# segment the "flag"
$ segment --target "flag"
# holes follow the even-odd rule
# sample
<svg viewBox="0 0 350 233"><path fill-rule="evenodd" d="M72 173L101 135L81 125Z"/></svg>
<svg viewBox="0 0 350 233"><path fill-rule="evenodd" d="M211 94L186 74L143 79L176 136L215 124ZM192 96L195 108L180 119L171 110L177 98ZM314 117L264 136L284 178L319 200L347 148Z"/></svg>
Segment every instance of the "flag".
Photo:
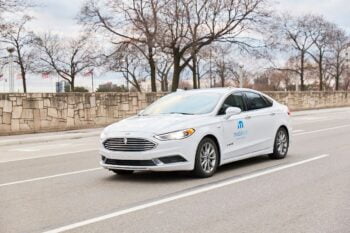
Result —
<svg viewBox="0 0 350 233"><path fill-rule="evenodd" d="M50 72L43 72L42 75L43 80L44 79L48 79L50 74Z"/></svg>
<svg viewBox="0 0 350 233"><path fill-rule="evenodd" d="M84 75L85 77L90 76L92 76L94 71L94 69L89 70L88 72L84 73Z"/></svg>

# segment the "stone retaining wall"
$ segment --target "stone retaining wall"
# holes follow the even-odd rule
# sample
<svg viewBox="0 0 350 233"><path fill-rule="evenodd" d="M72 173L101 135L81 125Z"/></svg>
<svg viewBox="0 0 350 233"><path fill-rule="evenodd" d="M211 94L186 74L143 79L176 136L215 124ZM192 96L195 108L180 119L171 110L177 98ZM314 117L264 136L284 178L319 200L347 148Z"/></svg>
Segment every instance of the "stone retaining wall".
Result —
<svg viewBox="0 0 350 233"><path fill-rule="evenodd" d="M25 94L15 94L0 94L0 135L53 131L86 128L101 127L135 114L166 93L72 93L50 94L45 93ZM267 92L267 94L279 101L289 106L291 110L299 110L325 108L335 107L350 106L350 98L349 93L345 92Z"/></svg>

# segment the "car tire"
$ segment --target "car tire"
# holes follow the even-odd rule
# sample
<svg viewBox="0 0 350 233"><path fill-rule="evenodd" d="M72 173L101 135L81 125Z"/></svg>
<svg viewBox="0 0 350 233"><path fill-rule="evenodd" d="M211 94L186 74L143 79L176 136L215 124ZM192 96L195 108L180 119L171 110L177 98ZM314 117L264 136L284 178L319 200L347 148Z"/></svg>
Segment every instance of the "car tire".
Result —
<svg viewBox="0 0 350 233"><path fill-rule="evenodd" d="M199 144L197 148L195 162L195 166L193 172L196 177L203 178L211 177L216 171L219 163L219 151L217 145L213 139L209 138L204 138Z"/></svg>
<svg viewBox="0 0 350 233"><path fill-rule="evenodd" d="M115 174L120 175L130 175L134 173L134 171L132 170L120 170L114 169L116 170L112 170Z"/></svg>
<svg viewBox="0 0 350 233"><path fill-rule="evenodd" d="M289 146L289 136L287 130L283 127L282 127L277 131L274 143L274 148L273 153L268 156L272 159L281 159L285 158L288 152Z"/></svg>

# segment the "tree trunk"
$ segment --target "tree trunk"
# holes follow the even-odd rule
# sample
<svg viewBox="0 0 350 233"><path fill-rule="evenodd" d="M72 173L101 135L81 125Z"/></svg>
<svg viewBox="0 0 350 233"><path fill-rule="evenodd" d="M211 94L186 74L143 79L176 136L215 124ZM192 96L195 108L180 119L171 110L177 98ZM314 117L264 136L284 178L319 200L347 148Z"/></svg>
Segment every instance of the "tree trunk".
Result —
<svg viewBox="0 0 350 233"><path fill-rule="evenodd" d="M197 81L197 56L194 52L193 54L192 57L193 55L192 62L193 62L192 67L193 85L193 89L197 89L198 88Z"/></svg>
<svg viewBox="0 0 350 233"><path fill-rule="evenodd" d="M224 75L221 75L221 87L225 87L225 79Z"/></svg>
<svg viewBox="0 0 350 233"><path fill-rule="evenodd" d="M20 67L21 74L23 87L23 92L26 93L27 93L26 77L26 73L23 62L21 51L19 46L17 43L16 49L18 58L18 62Z"/></svg>
<svg viewBox="0 0 350 233"><path fill-rule="evenodd" d="M157 92L156 81L156 66L153 55L152 47L149 47L149 60L148 58L150 67L151 84L151 91L153 92Z"/></svg>
<svg viewBox="0 0 350 233"><path fill-rule="evenodd" d="M71 77L70 86L71 86L71 90L69 91L74 92L75 86L75 77L73 77L75 76Z"/></svg>
<svg viewBox="0 0 350 233"><path fill-rule="evenodd" d="M26 73L22 67L21 68L21 73L23 88L23 92L26 93L27 93L26 77Z"/></svg>
<svg viewBox="0 0 350 233"><path fill-rule="evenodd" d="M168 92L168 77L166 77L168 76L164 77L164 92Z"/></svg>
<svg viewBox="0 0 350 233"><path fill-rule="evenodd" d="M161 82L161 92L164 92L165 90L165 81L163 77L160 82Z"/></svg>
<svg viewBox="0 0 350 233"><path fill-rule="evenodd" d="M322 91L323 91L323 58L321 54L320 53L319 60L319 83L320 81L319 86L319 90Z"/></svg>
<svg viewBox="0 0 350 233"><path fill-rule="evenodd" d="M300 86L300 90L303 91L305 90L304 83L304 73L305 67L304 69L305 63L305 52L302 51L301 56L301 60L300 75L300 82L301 80Z"/></svg>
<svg viewBox="0 0 350 233"><path fill-rule="evenodd" d="M198 89L202 88L201 87L200 72L199 74L198 63L197 66L197 73L196 71L197 75L197 79Z"/></svg>
<svg viewBox="0 0 350 233"><path fill-rule="evenodd" d="M340 77L338 69L336 72L335 81L336 82L335 86L335 90L338 91L339 89Z"/></svg>
<svg viewBox="0 0 350 233"><path fill-rule="evenodd" d="M171 87L172 92L176 91L178 88L179 82L180 80L181 68L180 64L181 60L181 55L178 48L174 48L173 51L173 59L174 63L173 68L173 72L172 89Z"/></svg>
<svg viewBox="0 0 350 233"><path fill-rule="evenodd" d="M339 90L340 76L339 72L340 74L339 59L337 59L336 70L335 80L336 84L335 89L337 91Z"/></svg>

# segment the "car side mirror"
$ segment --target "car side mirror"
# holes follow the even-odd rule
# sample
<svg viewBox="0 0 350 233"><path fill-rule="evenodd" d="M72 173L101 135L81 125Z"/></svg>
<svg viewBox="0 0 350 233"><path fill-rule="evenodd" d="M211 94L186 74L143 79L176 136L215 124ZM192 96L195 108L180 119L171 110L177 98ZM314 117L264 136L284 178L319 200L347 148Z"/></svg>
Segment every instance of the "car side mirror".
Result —
<svg viewBox="0 0 350 233"><path fill-rule="evenodd" d="M139 111L137 115L140 116L143 114L144 110L140 110L142 111Z"/></svg>
<svg viewBox="0 0 350 233"><path fill-rule="evenodd" d="M240 108L236 107L228 107L226 110L226 112L225 119L229 119L231 116L240 114L242 111Z"/></svg>

